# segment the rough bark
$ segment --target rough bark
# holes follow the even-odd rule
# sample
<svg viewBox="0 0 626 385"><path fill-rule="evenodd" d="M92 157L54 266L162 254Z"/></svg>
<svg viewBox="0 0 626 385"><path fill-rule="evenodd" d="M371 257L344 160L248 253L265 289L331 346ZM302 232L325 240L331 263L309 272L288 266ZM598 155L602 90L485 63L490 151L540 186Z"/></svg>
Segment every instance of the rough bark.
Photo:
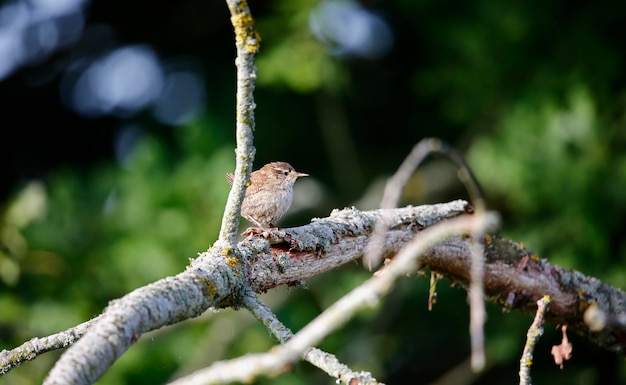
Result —
<svg viewBox="0 0 626 385"><path fill-rule="evenodd" d="M314 220L309 225L288 229L275 229L268 235L269 239L250 237L237 244L238 253L243 259L237 258L233 250L213 248L193 259L187 270L174 277L169 277L137 290L115 301L93 322L59 334L71 336L72 341L58 340L58 344L38 344L34 349L29 342L13 350L0 352L0 371L5 372L44 351L65 347L80 338L57 363L73 373L91 373L85 377L69 379L60 375L56 366L50 374L48 383L91 383L143 333L199 315L211 307L238 306L242 288L248 287L257 292L262 292L282 284L294 284L362 257L376 222L383 215L381 210L363 212L353 209L336 210L327 218ZM484 287L488 299L508 310L535 311L537 300L547 294L553 299L545 320L557 324L567 324L569 330L573 330L606 349L623 355L626 349L625 292L580 273L554 266L513 241L486 235L483 240L485 253ZM390 226L383 243L383 255L390 258L429 226L469 211L466 201L455 201L444 204L401 208L386 212ZM469 238L458 236L443 240L420 258L420 267L437 271L462 286L467 286L470 279L471 252ZM106 356L94 355L95 351L102 352ZM590 311L594 317L591 323Z"/></svg>

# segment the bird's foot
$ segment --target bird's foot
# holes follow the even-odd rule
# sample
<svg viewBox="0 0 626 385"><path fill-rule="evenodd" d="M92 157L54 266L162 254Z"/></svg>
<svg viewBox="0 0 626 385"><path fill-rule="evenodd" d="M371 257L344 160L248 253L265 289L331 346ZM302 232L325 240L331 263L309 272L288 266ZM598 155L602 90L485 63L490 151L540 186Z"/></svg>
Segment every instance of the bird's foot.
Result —
<svg viewBox="0 0 626 385"><path fill-rule="evenodd" d="M269 228L261 227L250 227L245 230L242 234L242 236L247 237L261 237L265 239L272 239L275 231L280 229L270 224Z"/></svg>

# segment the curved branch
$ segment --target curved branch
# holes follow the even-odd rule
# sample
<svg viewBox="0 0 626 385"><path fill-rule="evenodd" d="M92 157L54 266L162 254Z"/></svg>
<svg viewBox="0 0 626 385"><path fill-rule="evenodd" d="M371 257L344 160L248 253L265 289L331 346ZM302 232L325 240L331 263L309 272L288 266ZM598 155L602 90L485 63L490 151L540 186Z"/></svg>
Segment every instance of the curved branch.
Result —
<svg viewBox="0 0 626 385"><path fill-rule="evenodd" d="M242 273L236 257L220 258L218 252L212 251L194 261L187 270L173 277L166 278L136 290L117 300L112 301L83 337L62 355L45 379L44 384L91 384L96 380L145 332L201 315L211 306L215 306L228 299L239 289Z"/></svg>
<svg viewBox="0 0 626 385"><path fill-rule="evenodd" d="M301 358L307 361L325 372L330 376L346 384L352 384L354 381L360 384L377 385L384 385L379 382L368 372L356 372L352 370L346 365L340 362L335 355L329 353L316 348L308 348L301 354ZM260 301L256 293L252 292L245 295L244 302L249 311L261 322L265 325L272 334L284 345L293 335L290 329L280 322L276 316L264 303Z"/></svg>

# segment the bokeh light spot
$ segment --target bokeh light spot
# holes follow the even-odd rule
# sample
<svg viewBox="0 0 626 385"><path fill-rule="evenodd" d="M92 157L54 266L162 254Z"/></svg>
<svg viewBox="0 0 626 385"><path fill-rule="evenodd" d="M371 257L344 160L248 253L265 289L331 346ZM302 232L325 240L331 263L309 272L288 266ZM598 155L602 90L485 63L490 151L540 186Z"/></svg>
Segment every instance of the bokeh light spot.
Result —
<svg viewBox="0 0 626 385"><path fill-rule="evenodd" d="M196 118L204 103L206 98L206 94L202 78L196 73L188 71L180 71L176 72L172 72L166 75L162 94L156 100L153 106L153 112L156 119L165 124L172 125L179 125L187 123Z"/></svg>
<svg viewBox="0 0 626 385"><path fill-rule="evenodd" d="M79 77L74 87L71 102L71 107L80 113L90 116L96 116L109 113L124 117L130 115L143 108L150 103L160 94L163 83L163 75L160 63L154 52L146 46L139 45L119 48L91 64Z"/></svg>
<svg viewBox="0 0 626 385"><path fill-rule="evenodd" d="M352 1L342 1L330 0L322 3L311 13L309 21L310 28L315 37L321 42L326 45L331 53L338 56L349 56L373 59L384 56L391 48L393 44L393 34L387 22L378 15Z"/></svg>

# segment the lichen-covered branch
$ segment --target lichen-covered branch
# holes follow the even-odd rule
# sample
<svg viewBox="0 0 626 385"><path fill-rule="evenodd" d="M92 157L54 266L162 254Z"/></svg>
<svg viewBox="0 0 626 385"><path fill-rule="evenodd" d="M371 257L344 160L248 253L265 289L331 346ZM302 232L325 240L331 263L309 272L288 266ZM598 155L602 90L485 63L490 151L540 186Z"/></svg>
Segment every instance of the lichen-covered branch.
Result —
<svg viewBox="0 0 626 385"><path fill-rule="evenodd" d="M586 276L578 272L551 265L546 259L542 259L516 242L498 237L485 236L483 242L485 263L483 280L487 300L494 302L508 310L516 309L526 312L534 312L537 300L547 293L552 299L550 311L546 315L546 321L556 324L567 324L568 328L606 349L621 354L626 352L626 293L595 278ZM306 226L274 232L273 245L265 244L265 251L258 253L256 261L250 266L248 279L254 291L264 291L282 284L294 284L361 257L368 241L367 236L378 210L364 213L349 209L334 212L329 217ZM469 237L455 237L439 243L421 259L422 266L440 273L467 288L471 280L471 243ZM423 228L432 225L425 219L411 218L410 210L415 208L395 209L389 231L382 244L384 256L389 257L396 253L403 247ZM457 207L453 209L448 206L448 215L453 216L463 210L463 201L449 202ZM340 234L347 228L337 227L344 220L352 224L345 237ZM419 210L442 210L442 205L420 206ZM444 214L429 217L444 219Z"/></svg>
<svg viewBox="0 0 626 385"><path fill-rule="evenodd" d="M378 220L385 216L389 229L380 245L382 257L389 257L398 252L422 230L438 222L460 215L471 209L465 200L457 200L445 204L425 205L417 207L408 207L390 210L360 211L353 208L333 211L329 217L321 219L314 219L309 225L286 229L277 229L271 232L269 242L257 239L250 243L240 243L240 249L253 245L257 249L264 250L256 255L256 259L249 267L249 282L254 291L261 292L283 284L294 284L362 257L366 249L372 232Z"/></svg>
<svg viewBox="0 0 626 385"><path fill-rule="evenodd" d="M543 334L543 329L545 314L549 307L550 301L550 297L546 295L537 301L537 309L534 320L529 328L526 341L520 361L520 369L519 373L520 381L520 385L531 385L530 367L531 367L533 360L533 355L534 349L539 339Z"/></svg>
<svg viewBox="0 0 626 385"><path fill-rule="evenodd" d="M92 384L145 332L201 315L211 306L219 306L222 301L227 301L239 290L242 280L241 266L238 265L238 259L233 257L220 258L218 251L214 250L193 261L188 269L176 276L166 278L136 290L117 300L112 301L83 337L65 352L57 362L45 380L43 384Z"/></svg>
<svg viewBox="0 0 626 385"><path fill-rule="evenodd" d="M67 347L72 345L85 334L90 327L98 318L90 320L65 331L41 338L34 338L15 348L10 351L6 350L0 351L0 375L4 374L26 362L34 359L40 355L47 352Z"/></svg>
<svg viewBox="0 0 626 385"><path fill-rule="evenodd" d="M485 266L484 279L486 296L488 300L497 304L507 310L520 310L526 312L534 312L536 308L536 301L548 294L551 299L550 309L546 314L546 321L556 324L568 325L568 330L572 330L591 341L608 350L622 355L626 353L626 292L578 272L552 265L518 243L503 238L486 236L484 241L485 247ZM423 266L438 272L464 287L469 283L470 251L468 240L462 237L455 237L438 244L422 258ZM593 328L584 321L588 310L599 311L605 320L599 328L594 322Z"/></svg>
<svg viewBox="0 0 626 385"><path fill-rule="evenodd" d="M439 240L450 236L492 227L496 221L493 215L488 215L466 216L453 219L446 223L442 223L425 230L420 237L416 237L404 247L392 262L385 266L383 272L374 276L337 301L283 344L264 354L253 354L227 361L218 362L205 369L200 370L181 380L180 384L208 384L227 383L235 381L251 381L258 374L276 374L285 369L285 365L291 362L317 344L330 333L344 325L360 309L377 305L391 289L397 279L418 268L420 257ZM363 378L365 384L372 384L367 377L357 377L356 382ZM280 334L284 336L284 330Z"/></svg>
<svg viewBox="0 0 626 385"><path fill-rule="evenodd" d="M364 385L384 385L376 380L370 372L356 372L352 370L347 366L339 361L335 355L323 351L317 348L310 347L302 353L301 358L324 371L330 376L345 384L351 384L356 383ZM293 335L290 329L280 322L276 316L265 304L260 301L255 293L251 292L245 296L244 301L245 305L258 320L263 323L274 336L283 344L287 342Z"/></svg>
<svg viewBox="0 0 626 385"><path fill-rule="evenodd" d="M254 21L246 1L234 0L227 0L227 4L231 14L231 19L234 29L237 54L235 62L237 69L236 116L236 165L234 182L226 204L219 235L218 246L235 248L241 206L245 193L246 185L251 175L255 151L253 144L253 133L255 126L254 110L256 106L254 101L253 92L255 87L256 71L254 64L254 56L259 51L260 37L254 27Z"/></svg>
<svg viewBox="0 0 626 385"><path fill-rule="evenodd" d="M311 276L309 271L294 280L290 271L286 277L264 285L258 276L253 280L257 264L262 264L270 249L268 241L257 238L250 238L239 243L237 247L243 258L237 257L232 249L214 247L194 260L186 271L174 277L169 277L137 290L118 300L112 302L84 336L61 357L46 379L46 384L88 384L93 382L145 332L200 315L210 307L224 307L237 304L240 299L240 290L254 282L253 289L264 290L282 283L296 282ZM328 267L319 269L318 273L329 270L362 254L367 237L382 212L378 211L365 212L349 209L336 212L328 218L316 220L310 225L292 229L283 234L281 239L291 241L303 248L321 252L340 245L335 251L338 255L323 262ZM392 226L412 229L404 233L405 243L412 238L415 230L463 213L468 204L462 200L444 204L396 209L390 215ZM354 239L358 240L351 252L352 257L348 259L341 255L343 247ZM402 247L403 242L388 242L389 249L382 250L388 256Z"/></svg>
<svg viewBox="0 0 626 385"><path fill-rule="evenodd" d="M191 265L182 273L139 289L112 303L88 329L87 333L62 357L48 377L48 383L91 383L144 332L200 315L210 307L224 307L239 303L242 288L250 286L255 292L262 292L283 284L294 284L362 257L371 231L381 214L381 210L364 212L353 209L333 211L330 217L315 220L309 225L289 229L273 230L270 240L250 237L236 246L245 258L241 259L223 249L213 248L192 261ZM610 351L622 354L626 353L626 293L583 274L554 266L513 241L487 236L483 239L485 263L484 280L487 299L505 308L534 312L536 300L549 294L553 302L545 320L557 324L567 324L569 328ZM455 201L444 204L402 208L389 211L390 229L382 243L384 256L392 257L416 237L422 236L423 230L437 223L464 213L468 207L466 201ZM434 245L420 260L422 268L433 270L462 285L470 283L471 252L467 237L460 236L446 239ZM0 352L0 371L5 372L30 358L19 354L20 348ZM62 377L58 368L72 363L67 369L81 377ZM591 332L584 317L594 320ZM32 349L32 354L42 354L42 350ZM90 355L97 350L103 350L95 356ZM69 329L68 334L77 333Z"/></svg>

